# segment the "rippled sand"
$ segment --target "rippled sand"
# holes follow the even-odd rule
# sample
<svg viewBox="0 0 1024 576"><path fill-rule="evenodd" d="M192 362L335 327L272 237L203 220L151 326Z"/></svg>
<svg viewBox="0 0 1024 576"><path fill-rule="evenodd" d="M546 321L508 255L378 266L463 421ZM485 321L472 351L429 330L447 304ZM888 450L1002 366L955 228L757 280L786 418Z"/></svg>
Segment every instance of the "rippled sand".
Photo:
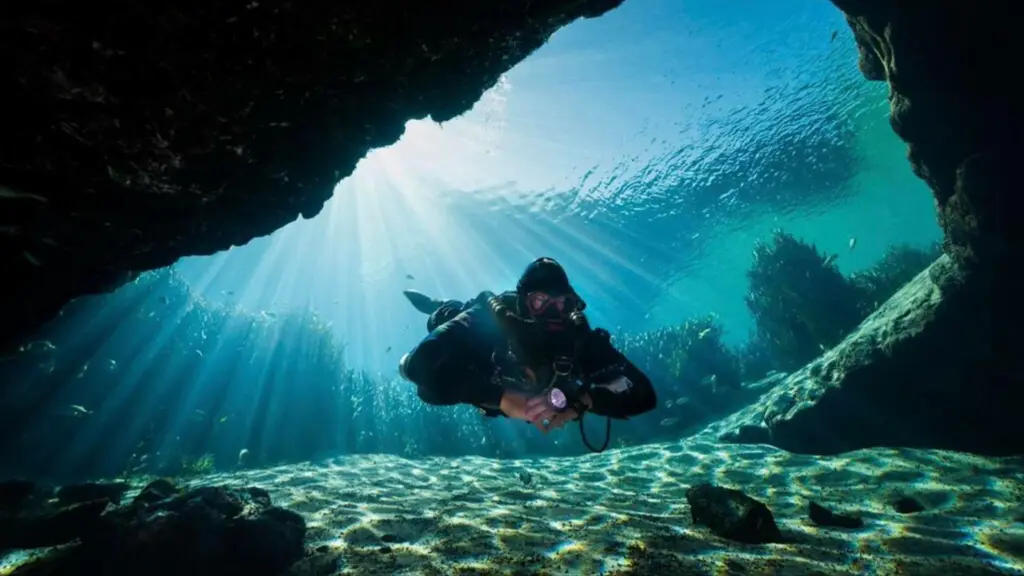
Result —
<svg viewBox="0 0 1024 576"><path fill-rule="evenodd" d="M308 519L310 544L320 551L295 570L296 574L839 574L918 575L1024 574L1024 460L985 458L946 452L914 450L867 450L829 459L792 455L768 447L715 444L696 439L685 442L617 450L581 458L541 460L499 461L480 458L411 460L390 456L343 457L321 463L213 476L201 483L257 485L270 489L276 503L302 513ZM684 494L689 485L705 481L740 489L768 504L787 538L786 544L746 545L723 540L692 524ZM806 518L807 503L811 498L837 511L855 511L863 515L866 527L856 530L817 528ZM914 495L929 508L917 514L897 514L889 503L894 492ZM521 476L525 470L532 479L527 486Z"/></svg>

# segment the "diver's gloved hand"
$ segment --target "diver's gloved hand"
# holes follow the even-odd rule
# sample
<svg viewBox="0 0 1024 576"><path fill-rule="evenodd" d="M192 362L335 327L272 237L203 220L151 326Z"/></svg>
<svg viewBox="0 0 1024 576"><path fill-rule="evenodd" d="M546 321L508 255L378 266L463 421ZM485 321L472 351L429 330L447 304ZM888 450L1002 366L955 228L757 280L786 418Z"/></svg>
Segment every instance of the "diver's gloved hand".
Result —
<svg viewBox="0 0 1024 576"><path fill-rule="evenodd" d="M433 299L418 291L410 289L402 290L405 296L416 309L422 313L429 315L433 313L442 306L444 301Z"/></svg>

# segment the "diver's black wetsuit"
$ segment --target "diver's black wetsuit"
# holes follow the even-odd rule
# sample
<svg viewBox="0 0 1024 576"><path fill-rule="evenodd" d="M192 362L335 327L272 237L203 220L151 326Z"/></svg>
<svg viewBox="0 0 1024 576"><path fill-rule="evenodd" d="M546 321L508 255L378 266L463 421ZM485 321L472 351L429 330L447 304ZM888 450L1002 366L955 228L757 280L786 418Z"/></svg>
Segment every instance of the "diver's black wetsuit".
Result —
<svg viewBox="0 0 1024 576"><path fill-rule="evenodd" d="M432 313L428 322L429 334L410 352L404 368L405 377L417 385L419 397L426 403L437 405L472 404L489 416L503 415L498 408L505 388L497 376L500 360L508 349L508 338L499 325L488 303L493 294L485 291L467 303L448 299ZM589 330L583 338L575 363L574 373L581 381L593 383L588 393L592 402L591 413L622 419L652 410L656 405L656 395L649 378L611 344L608 334L605 330ZM498 297L511 303L516 297L516 292L506 292ZM624 377L628 380L613 387L601 386Z"/></svg>

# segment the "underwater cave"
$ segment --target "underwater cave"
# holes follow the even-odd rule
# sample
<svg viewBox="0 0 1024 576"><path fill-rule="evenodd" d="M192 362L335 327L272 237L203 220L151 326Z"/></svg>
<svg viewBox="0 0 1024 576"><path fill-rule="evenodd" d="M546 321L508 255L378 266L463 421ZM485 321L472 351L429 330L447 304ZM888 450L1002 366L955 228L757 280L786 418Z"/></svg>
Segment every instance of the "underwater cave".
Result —
<svg viewBox="0 0 1024 576"><path fill-rule="evenodd" d="M0 144L0 258L7 290L0 304L0 574L204 575L413 574L1024 573L1024 513L1019 498L1024 436L1015 422L1022 397L1018 326L1024 319L1013 281L1019 211L1009 168L1020 149L1019 99L1003 63L1015 61L1008 7L872 0L696 1L644 0L519 0L504 2L298 4L269 1L124 6L57 3L12 6L0 39L6 95ZM552 257L569 278L534 287L531 262Z"/></svg>

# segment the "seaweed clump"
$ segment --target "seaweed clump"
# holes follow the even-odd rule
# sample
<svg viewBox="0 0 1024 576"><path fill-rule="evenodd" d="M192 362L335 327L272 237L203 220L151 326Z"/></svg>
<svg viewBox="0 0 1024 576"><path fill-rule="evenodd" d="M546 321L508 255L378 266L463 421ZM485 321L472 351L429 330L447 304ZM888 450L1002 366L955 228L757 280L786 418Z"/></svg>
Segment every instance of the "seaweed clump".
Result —
<svg viewBox="0 0 1024 576"><path fill-rule="evenodd" d="M881 259L867 270L853 274L850 279L861 292L861 306L864 317L873 312L906 284L934 262L942 253L940 245L936 243L924 248L919 248L905 244L888 247Z"/></svg>
<svg viewBox="0 0 1024 576"><path fill-rule="evenodd" d="M857 286L842 274L835 265L833 256L826 256L815 247L781 230L775 230L768 242L757 241L754 249L753 262L747 273L749 288L745 300L755 322L757 337L763 341L782 370L789 371L799 368L839 342L863 320L861 293Z"/></svg>
<svg viewBox="0 0 1024 576"><path fill-rule="evenodd" d="M746 382L753 382L758 381L772 374L780 369L779 363L773 355L773 351L755 329L743 344L739 346L736 352L739 358L741 374L741 381Z"/></svg>
<svg viewBox="0 0 1024 576"><path fill-rule="evenodd" d="M682 393L707 395L739 387L741 380L739 356L722 342L723 328L714 314L690 318L678 325L647 332L620 337L618 344L623 352L652 378L665 382L674 390Z"/></svg>
<svg viewBox="0 0 1024 576"><path fill-rule="evenodd" d="M658 411L664 431L674 437L695 431L700 426L738 407L749 395L742 385L740 359L736 352L722 342L723 329L717 317L711 314L691 318L678 325L642 333L625 335L617 338L619 348L653 380L663 399L663 409ZM638 444L652 440L649 428L632 426L630 420L617 428L616 436L620 442Z"/></svg>
<svg viewBox="0 0 1024 576"><path fill-rule="evenodd" d="M206 453L201 456L195 457L189 457L187 456L182 458L182 475L194 475L199 476L211 474L216 470L216 462L214 454Z"/></svg>
<svg viewBox="0 0 1024 576"><path fill-rule="evenodd" d="M344 365L343 350L329 326L312 312L252 313L231 305L212 303L193 293L187 283L171 269L147 273L114 293L75 300L58 318L37 331L34 342L0 361L0 468L30 476L109 477L117 475L195 476L208 474L234 461L242 450L252 452L257 464L304 461L326 452L341 450L348 442L345 431L354 409L352 398L358 375ZM54 454L80 454L43 461L32 456L42 450ZM73 451L66 438L77 438Z"/></svg>

